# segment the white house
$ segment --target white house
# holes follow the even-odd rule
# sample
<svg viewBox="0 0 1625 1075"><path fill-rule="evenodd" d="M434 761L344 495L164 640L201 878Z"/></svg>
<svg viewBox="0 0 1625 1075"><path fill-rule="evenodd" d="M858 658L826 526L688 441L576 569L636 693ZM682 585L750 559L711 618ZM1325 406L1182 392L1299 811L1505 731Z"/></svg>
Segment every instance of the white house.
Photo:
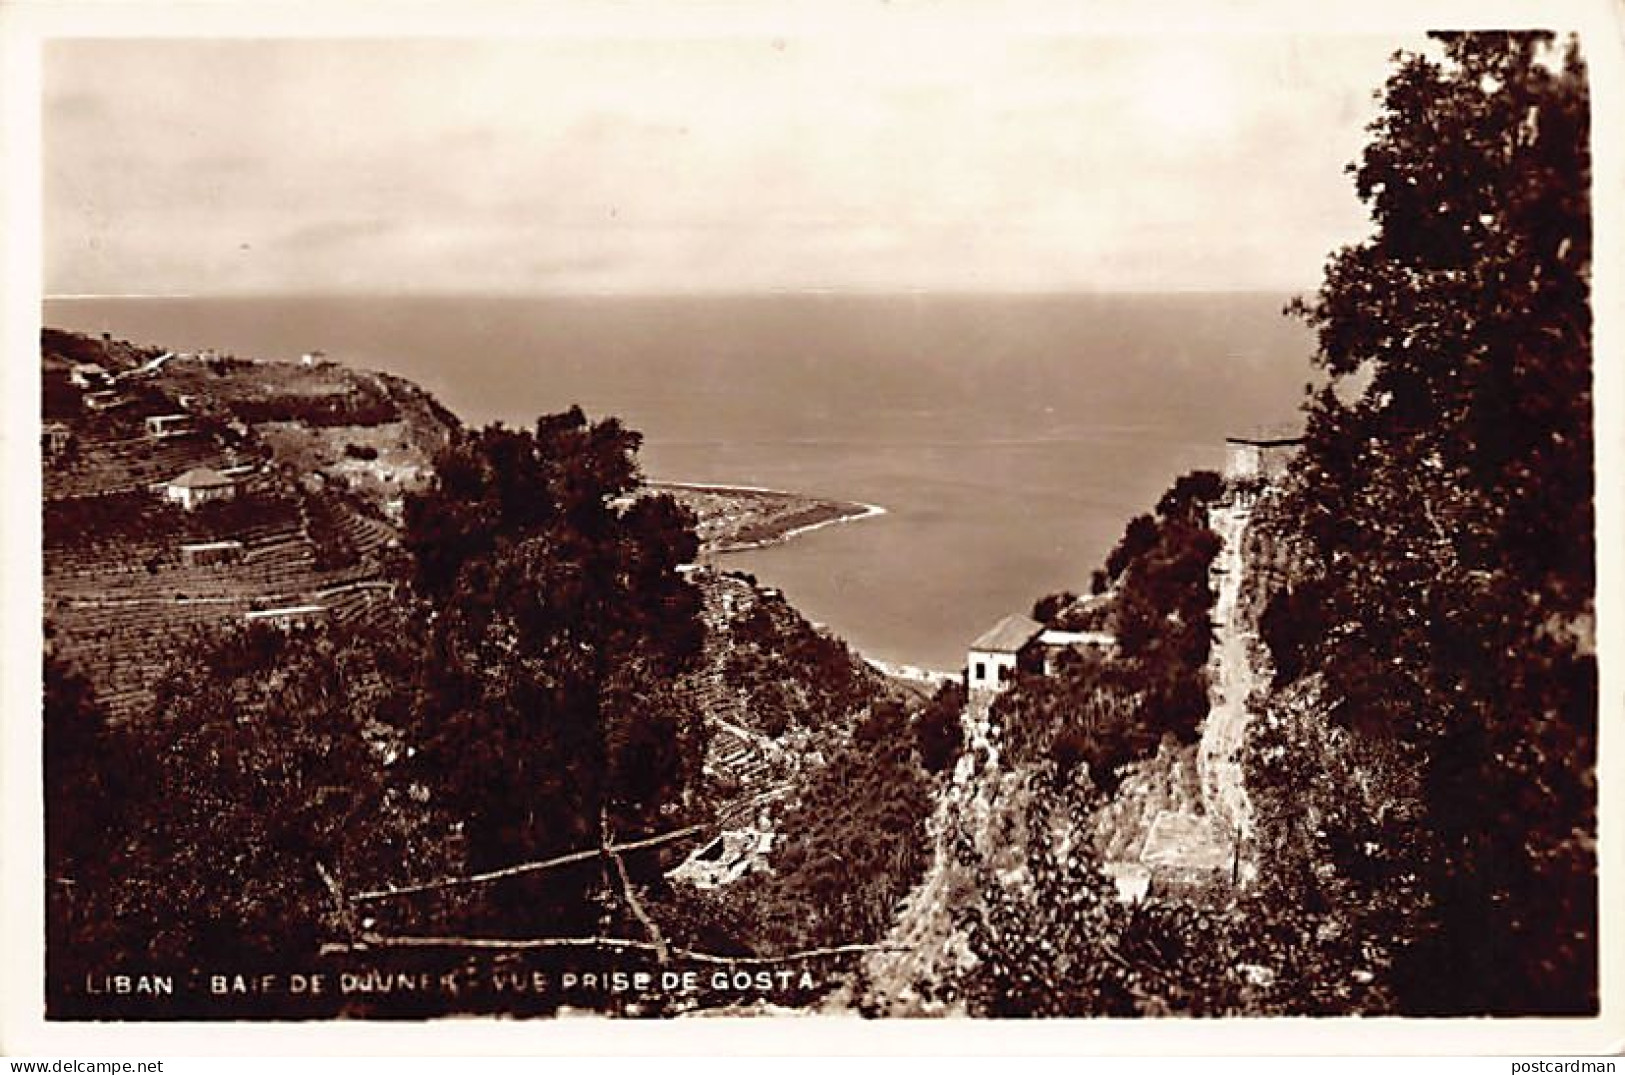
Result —
<svg viewBox="0 0 1625 1075"><path fill-rule="evenodd" d="M208 467L198 467L187 471L166 483L163 487L164 497L190 511L205 502L234 499L237 491L236 481Z"/></svg>
<svg viewBox="0 0 1625 1075"><path fill-rule="evenodd" d="M969 689L998 691L1008 685L1018 671L1036 671L1042 668L1042 654L1036 643L1045 630L1043 625L1025 615L1015 614L1002 619L970 645L967 659L966 684Z"/></svg>
<svg viewBox="0 0 1625 1075"><path fill-rule="evenodd" d="M104 388L111 384L113 379L106 369L97 363L75 363L70 370L69 376L71 384L82 389Z"/></svg>
<svg viewBox="0 0 1625 1075"><path fill-rule="evenodd" d="M1226 437L1226 460L1224 477L1232 481L1260 480L1265 481L1277 480L1284 475L1288 464L1302 442L1301 437L1250 438L1239 437Z"/></svg>

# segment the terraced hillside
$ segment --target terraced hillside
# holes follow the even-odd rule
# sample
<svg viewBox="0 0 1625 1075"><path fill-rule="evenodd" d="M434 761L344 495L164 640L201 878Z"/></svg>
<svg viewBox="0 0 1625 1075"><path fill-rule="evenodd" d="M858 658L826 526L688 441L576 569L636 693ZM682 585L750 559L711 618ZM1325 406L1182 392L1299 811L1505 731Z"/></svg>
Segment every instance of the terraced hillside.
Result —
<svg viewBox="0 0 1625 1075"><path fill-rule="evenodd" d="M148 706L169 654L193 634L259 619L282 624L363 617L389 596L398 533L388 517L404 490L427 477L434 452L455 429L455 420L406 382L331 365L315 367L166 352L48 330L42 337L45 626L51 647L87 676L115 719L128 719ZM345 452L345 446L382 441L387 448Z"/></svg>
<svg viewBox="0 0 1625 1075"><path fill-rule="evenodd" d="M704 764L708 793L724 804L783 791L807 765L825 755L875 699L887 696L894 688L838 640L816 629L777 593L737 574L700 569L690 576L701 592L705 640L701 662L678 684L678 693L709 723L709 748Z"/></svg>

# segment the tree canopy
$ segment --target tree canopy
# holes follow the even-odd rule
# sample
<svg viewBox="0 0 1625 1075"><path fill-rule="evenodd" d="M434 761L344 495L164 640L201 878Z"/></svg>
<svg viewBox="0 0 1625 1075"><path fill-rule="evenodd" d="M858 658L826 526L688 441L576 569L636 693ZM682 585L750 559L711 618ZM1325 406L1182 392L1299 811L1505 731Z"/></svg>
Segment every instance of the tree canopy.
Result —
<svg viewBox="0 0 1625 1075"><path fill-rule="evenodd" d="M1573 43L1561 51L1547 33L1436 34L1439 55L1402 54L1384 90L1369 145L1351 173L1375 224L1372 237L1333 256L1318 296L1294 307L1318 331L1318 362L1331 381L1313 400L1286 526L1304 544L1305 586L1314 607L1278 600L1268 629L1288 665L1319 668L1341 722L1412 770L1419 831L1389 827L1380 838L1404 845L1407 867L1425 879L1428 928L1403 959L1400 1004L1413 1012L1582 1011L1595 1004L1594 764L1596 719L1590 307L1589 111L1585 68Z"/></svg>
<svg viewBox="0 0 1625 1075"><path fill-rule="evenodd" d="M436 607L425 634L434 673L411 730L423 779L468 818L470 851L478 865L498 865L596 841L604 824L635 828L650 825L675 798L685 779L679 736L687 726L668 693L675 674L697 655L701 639L697 591L676 571L698 553L692 517L668 497L629 498L638 481L635 453L641 439L612 418L592 423L574 409L539 419L534 430L516 431L494 426L453 443L436 463L436 484L406 504L407 546L414 555L419 585Z"/></svg>

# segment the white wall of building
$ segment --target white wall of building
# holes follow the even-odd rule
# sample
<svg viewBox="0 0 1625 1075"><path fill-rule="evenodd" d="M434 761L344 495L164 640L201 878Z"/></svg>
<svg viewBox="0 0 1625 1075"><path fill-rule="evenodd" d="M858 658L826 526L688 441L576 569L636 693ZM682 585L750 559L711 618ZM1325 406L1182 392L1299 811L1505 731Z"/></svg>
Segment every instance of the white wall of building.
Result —
<svg viewBox="0 0 1625 1075"><path fill-rule="evenodd" d="M1017 665L1017 657L1014 653L974 650L969 651L967 665L968 686L972 689L1001 690L1013 679Z"/></svg>

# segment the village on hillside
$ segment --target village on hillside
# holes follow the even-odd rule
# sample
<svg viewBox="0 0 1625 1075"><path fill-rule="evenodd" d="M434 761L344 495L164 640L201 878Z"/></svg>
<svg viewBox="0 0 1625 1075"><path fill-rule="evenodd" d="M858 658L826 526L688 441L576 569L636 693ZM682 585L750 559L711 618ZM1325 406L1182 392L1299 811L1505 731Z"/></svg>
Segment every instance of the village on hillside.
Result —
<svg viewBox="0 0 1625 1075"><path fill-rule="evenodd" d="M382 568L398 547L393 519L403 493L422 483L440 430L422 420L397 384L330 365L320 368L248 362L211 353L177 354L49 332L45 336L43 428L46 616L53 650L82 664L114 718L124 718L151 704L151 686L163 668L164 648L189 628L235 621L291 626L328 618L342 624L364 616L394 590Z"/></svg>

